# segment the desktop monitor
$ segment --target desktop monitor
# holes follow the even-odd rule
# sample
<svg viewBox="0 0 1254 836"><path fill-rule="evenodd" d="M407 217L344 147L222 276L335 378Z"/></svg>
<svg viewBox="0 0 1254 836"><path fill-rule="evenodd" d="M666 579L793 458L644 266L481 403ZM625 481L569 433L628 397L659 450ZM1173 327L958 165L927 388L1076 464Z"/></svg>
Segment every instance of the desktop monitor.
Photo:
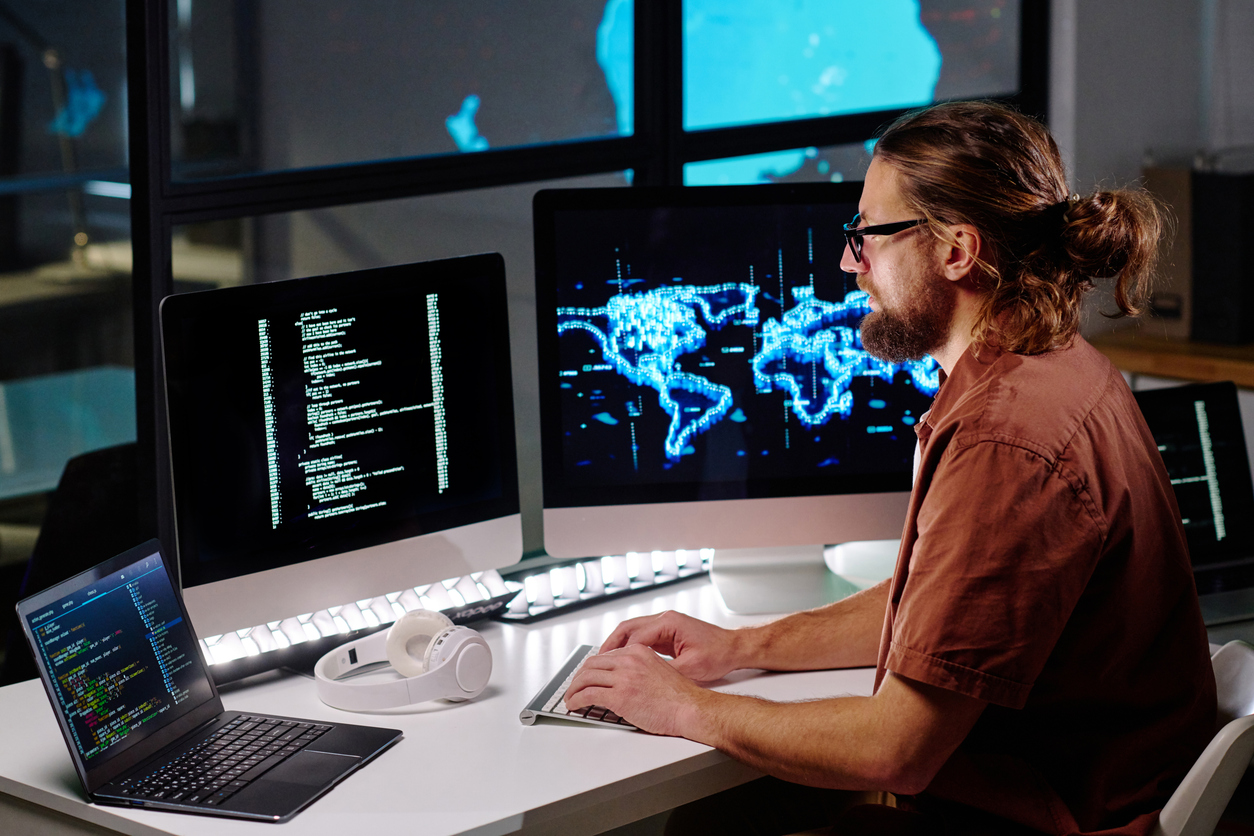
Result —
<svg viewBox="0 0 1254 836"><path fill-rule="evenodd" d="M770 549L899 538L907 507L916 437L912 426L927 409L939 383L939 366L930 358L898 365L873 358L860 346L859 321L869 310L866 296L839 266L845 244L840 227L856 214L861 183L565 190L542 191L535 196L534 211L545 549L553 556L568 557L714 547L714 575L726 550Z"/></svg>
<svg viewBox="0 0 1254 836"><path fill-rule="evenodd" d="M161 313L179 567L188 611L203 635L239 630L371 597L516 563L522 551L504 267L500 255L483 255L177 295L163 300Z"/></svg>

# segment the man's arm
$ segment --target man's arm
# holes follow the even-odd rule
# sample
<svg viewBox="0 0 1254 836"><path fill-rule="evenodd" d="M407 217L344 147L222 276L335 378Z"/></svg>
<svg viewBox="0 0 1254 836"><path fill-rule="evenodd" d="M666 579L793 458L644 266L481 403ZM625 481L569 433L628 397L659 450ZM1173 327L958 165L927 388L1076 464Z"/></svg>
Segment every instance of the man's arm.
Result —
<svg viewBox="0 0 1254 836"><path fill-rule="evenodd" d="M672 667L692 680L707 681L718 679L736 669L808 670L871 666L875 664L888 595L888 580L830 605L791 615L760 626L728 630L673 612L633 619L620 624L602 645L602 653L638 643L673 658Z"/></svg>
<svg viewBox="0 0 1254 836"><path fill-rule="evenodd" d="M794 614L764 625L751 632L752 663L740 667L773 670L812 670L872 666L876 664L887 605L890 581L886 580L827 606Z"/></svg>
<svg viewBox="0 0 1254 836"><path fill-rule="evenodd" d="M649 649L637 644L591 657L575 677L565 700L571 709L593 704L606 706L639 727L655 733L686 737L712 746L771 775L807 785L848 789L870 789L912 794L924 789L968 733L982 711L985 703L960 694L890 674L873 697L848 697L798 703L779 703L704 689L680 673Z"/></svg>

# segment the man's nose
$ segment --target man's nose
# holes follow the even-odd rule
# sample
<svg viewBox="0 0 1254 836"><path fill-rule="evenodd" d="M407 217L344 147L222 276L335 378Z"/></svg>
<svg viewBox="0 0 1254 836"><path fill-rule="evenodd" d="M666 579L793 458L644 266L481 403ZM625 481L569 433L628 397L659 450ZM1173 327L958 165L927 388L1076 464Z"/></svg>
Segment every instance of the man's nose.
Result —
<svg viewBox="0 0 1254 836"><path fill-rule="evenodd" d="M863 273L867 271L867 267L864 254L864 260L860 262L855 259L850 245L846 243L840 263L841 270L847 273Z"/></svg>

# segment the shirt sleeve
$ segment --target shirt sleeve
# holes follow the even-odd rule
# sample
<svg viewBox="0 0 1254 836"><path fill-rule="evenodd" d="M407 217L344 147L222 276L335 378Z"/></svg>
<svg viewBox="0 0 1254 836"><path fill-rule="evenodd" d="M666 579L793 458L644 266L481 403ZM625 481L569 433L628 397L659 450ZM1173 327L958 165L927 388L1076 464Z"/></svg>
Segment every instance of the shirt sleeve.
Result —
<svg viewBox="0 0 1254 836"><path fill-rule="evenodd" d="M891 639L885 666L894 673L1011 708L1021 709L1091 577L1101 550L1104 528L1082 484L1028 446L1000 441L981 441L959 449L949 449L939 463L918 511L917 532L904 583L897 587Z"/></svg>

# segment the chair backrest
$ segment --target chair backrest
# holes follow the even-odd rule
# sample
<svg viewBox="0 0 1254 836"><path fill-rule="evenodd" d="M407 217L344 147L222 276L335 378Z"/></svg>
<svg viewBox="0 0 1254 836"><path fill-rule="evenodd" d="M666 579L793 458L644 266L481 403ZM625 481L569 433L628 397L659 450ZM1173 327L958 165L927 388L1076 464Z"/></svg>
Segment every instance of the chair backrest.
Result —
<svg viewBox="0 0 1254 836"><path fill-rule="evenodd" d="M45 589L147 539L140 524L137 500L136 443L130 443L80 454L67 462L56 490L50 498L45 519L31 555L18 597L24 597ZM0 672L0 686L38 677L38 672L18 623L13 603L6 601L0 613L0 628L7 628L7 648Z"/></svg>
<svg viewBox="0 0 1254 836"><path fill-rule="evenodd" d="M1185 777L1164 808L1152 836L1208 836L1213 833L1234 791L1250 764L1254 751L1254 646L1233 640L1211 655L1216 680L1219 730Z"/></svg>
<svg viewBox="0 0 1254 836"><path fill-rule="evenodd" d="M1218 704L1218 729L1237 718L1254 714L1254 647L1243 642L1233 641L1220 648L1211 658L1216 680Z"/></svg>

